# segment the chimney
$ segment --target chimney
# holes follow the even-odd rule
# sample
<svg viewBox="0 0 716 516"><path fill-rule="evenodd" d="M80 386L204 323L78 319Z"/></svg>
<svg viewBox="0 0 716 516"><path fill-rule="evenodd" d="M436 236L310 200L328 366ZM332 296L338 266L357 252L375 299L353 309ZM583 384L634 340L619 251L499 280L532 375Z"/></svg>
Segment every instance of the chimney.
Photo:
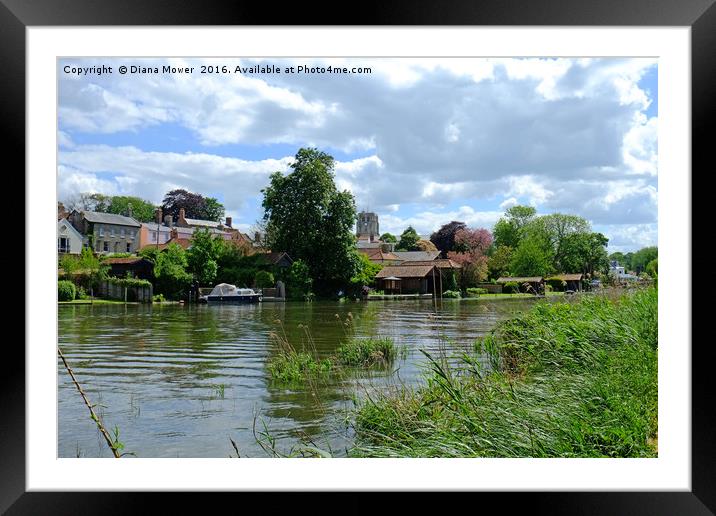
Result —
<svg viewBox="0 0 716 516"><path fill-rule="evenodd" d="M258 243L259 242L261 241L261 236L259 232L257 232L259 231L255 232L255 236L254 241Z"/></svg>
<svg viewBox="0 0 716 516"><path fill-rule="evenodd" d="M173 240L178 240L178 231L177 229L173 227L170 232L170 239Z"/></svg>
<svg viewBox="0 0 716 516"><path fill-rule="evenodd" d="M185 219L185 209L180 207L177 223L178 226L186 226L188 225Z"/></svg>
<svg viewBox="0 0 716 516"><path fill-rule="evenodd" d="M169 227L173 227L173 217L170 215L166 215L164 218L164 224Z"/></svg>
<svg viewBox="0 0 716 516"><path fill-rule="evenodd" d="M225 225L230 228L232 227L232 217L226 217L226 223Z"/></svg>
<svg viewBox="0 0 716 516"><path fill-rule="evenodd" d="M156 224L160 225L162 222L162 208L160 207L155 209L155 220Z"/></svg>

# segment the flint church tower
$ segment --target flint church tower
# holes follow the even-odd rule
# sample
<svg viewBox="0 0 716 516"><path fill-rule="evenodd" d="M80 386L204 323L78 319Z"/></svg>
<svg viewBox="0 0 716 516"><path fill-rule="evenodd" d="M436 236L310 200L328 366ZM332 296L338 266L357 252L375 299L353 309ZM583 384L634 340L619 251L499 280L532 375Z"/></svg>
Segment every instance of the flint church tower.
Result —
<svg viewBox="0 0 716 516"><path fill-rule="evenodd" d="M380 235L378 217L376 213L362 211L358 215L356 234L359 240L378 241Z"/></svg>

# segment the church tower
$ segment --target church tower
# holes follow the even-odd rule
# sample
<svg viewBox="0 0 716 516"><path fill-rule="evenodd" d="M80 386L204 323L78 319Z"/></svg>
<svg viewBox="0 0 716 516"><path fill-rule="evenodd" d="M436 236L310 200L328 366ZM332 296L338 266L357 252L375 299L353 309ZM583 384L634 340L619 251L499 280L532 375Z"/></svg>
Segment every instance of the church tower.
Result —
<svg viewBox="0 0 716 516"><path fill-rule="evenodd" d="M370 212L360 212L358 216L356 234L359 240L378 241L380 235L378 217L376 213Z"/></svg>

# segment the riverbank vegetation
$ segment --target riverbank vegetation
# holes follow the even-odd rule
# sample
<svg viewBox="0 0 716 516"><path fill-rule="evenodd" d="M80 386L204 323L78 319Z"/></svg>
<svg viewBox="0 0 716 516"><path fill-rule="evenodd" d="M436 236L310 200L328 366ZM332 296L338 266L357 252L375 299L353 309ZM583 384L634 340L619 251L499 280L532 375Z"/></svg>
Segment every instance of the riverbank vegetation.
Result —
<svg viewBox="0 0 716 516"><path fill-rule="evenodd" d="M337 355L340 363L347 366L372 366L377 364L384 365L392 362L398 356L398 350L394 343L393 339L386 337L371 337L367 338L352 338L346 341L337 351Z"/></svg>
<svg viewBox="0 0 716 516"><path fill-rule="evenodd" d="M355 335L353 316L349 311L344 321L336 314L336 322L341 328L342 337L335 354L320 358L313 337L308 326L299 324L299 328L302 332L301 342L297 345L291 343L280 320L275 321L279 329L269 333L270 339L278 349L277 353L268 360L267 369L271 378L285 383L310 382L323 375L340 374L343 368L354 367L368 368L373 366L384 367L392 364L401 352L391 337L359 337Z"/></svg>
<svg viewBox="0 0 716 516"><path fill-rule="evenodd" d="M656 457L657 407L657 290L650 288L616 298L589 295L571 303L539 303L528 312L500 323L491 334L476 343L475 353L462 356L458 365L448 365L447 357L426 355L429 363L426 385L415 389L402 388L368 398L356 409L356 443L350 455L373 457Z"/></svg>

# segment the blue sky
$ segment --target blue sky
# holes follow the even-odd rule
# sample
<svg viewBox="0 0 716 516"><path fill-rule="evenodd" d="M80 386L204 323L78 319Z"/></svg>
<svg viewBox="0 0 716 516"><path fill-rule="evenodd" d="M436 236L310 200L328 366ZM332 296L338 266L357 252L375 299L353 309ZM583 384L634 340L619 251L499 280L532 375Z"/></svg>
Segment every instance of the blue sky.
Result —
<svg viewBox="0 0 716 516"><path fill-rule="evenodd" d="M609 251L632 250L657 243L657 151L658 89L656 60L641 59L313 59L311 65L371 66L371 74L337 76L284 74L170 75L66 75L64 66L141 64L145 66L219 64L271 64L290 67L292 60L66 59L59 62L59 198L69 203L81 192L136 195L158 204L169 189L180 187L220 199L237 226L249 231L261 216L260 193L272 171L287 171L293 155L302 146L318 147L336 158L336 184L354 194L358 208L378 212L382 231L399 233L409 225L426 235L453 219L473 226L490 228L507 207L518 203L535 206L539 213L561 212L581 215L610 238Z"/></svg>

